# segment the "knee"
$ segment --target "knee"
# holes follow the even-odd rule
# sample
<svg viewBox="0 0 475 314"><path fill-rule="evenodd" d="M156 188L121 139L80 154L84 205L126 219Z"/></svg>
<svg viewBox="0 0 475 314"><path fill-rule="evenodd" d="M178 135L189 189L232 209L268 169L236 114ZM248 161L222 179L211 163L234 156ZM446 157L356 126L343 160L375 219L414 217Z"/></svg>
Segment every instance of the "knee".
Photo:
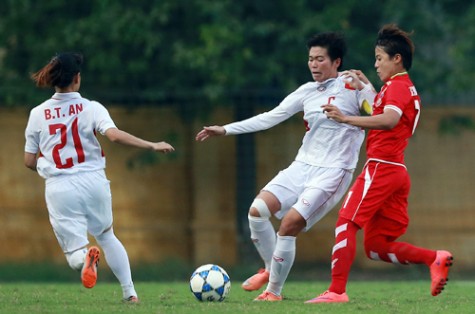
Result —
<svg viewBox="0 0 475 314"><path fill-rule="evenodd" d="M271 213L265 201L259 198L255 198L250 207L249 212L249 216L255 217L270 218L272 214Z"/></svg>
<svg viewBox="0 0 475 314"><path fill-rule="evenodd" d="M304 218L299 215L291 215L287 214L283 219L278 231L279 235L284 236L297 236L306 226L306 222Z"/></svg>
<svg viewBox="0 0 475 314"><path fill-rule="evenodd" d="M278 234L281 236L297 236L300 232L303 229L299 227L297 223L293 222L282 222L282 223L279 228Z"/></svg>
<svg viewBox="0 0 475 314"><path fill-rule="evenodd" d="M364 245L364 249L366 257L370 259L373 259L372 256L371 252L373 251L374 252L370 246L365 243Z"/></svg>
<svg viewBox="0 0 475 314"><path fill-rule="evenodd" d="M95 236L96 241L99 243L101 243L108 240L108 239L116 237L113 231L112 227L102 233L102 234Z"/></svg>
<svg viewBox="0 0 475 314"><path fill-rule="evenodd" d="M375 260L379 260L379 257L378 257L381 252L381 250L385 247L384 242L385 242L382 238L373 237L372 238L364 240L364 249L366 256L370 259Z"/></svg>

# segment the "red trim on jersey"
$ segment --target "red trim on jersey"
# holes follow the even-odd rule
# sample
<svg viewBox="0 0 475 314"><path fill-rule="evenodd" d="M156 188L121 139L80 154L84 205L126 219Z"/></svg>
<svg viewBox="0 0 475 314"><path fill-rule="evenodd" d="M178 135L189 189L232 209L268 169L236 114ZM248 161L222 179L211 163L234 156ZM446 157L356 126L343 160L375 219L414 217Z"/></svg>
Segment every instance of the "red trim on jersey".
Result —
<svg viewBox="0 0 475 314"><path fill-rule="evenodd" d="M101 156L104 157L105 157L105 154L103 149L101 147ZM97 137L97 132L95 128L93 131L93 132L96 137Z"/></svg>
<svg viewBox="0 0 475 314"><path fill-rule="evenodd" d="M356 89L352 87L349 83L345 83L345 86L343 86L347 89L352 90L356 90Z"/></svg>

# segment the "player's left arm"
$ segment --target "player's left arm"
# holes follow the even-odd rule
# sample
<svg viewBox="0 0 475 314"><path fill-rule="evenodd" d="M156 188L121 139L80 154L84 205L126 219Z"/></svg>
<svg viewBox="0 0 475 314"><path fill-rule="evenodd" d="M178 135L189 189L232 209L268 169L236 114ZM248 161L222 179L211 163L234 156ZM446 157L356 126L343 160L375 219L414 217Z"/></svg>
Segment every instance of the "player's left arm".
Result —
<svg viewBox="0 0 475 314"><path fill-rule="evenodd" d="M24 163L26 167L34 171L37 171L36 167L37 165L37 154L36 154L25 152L24 155Z"/></svg>

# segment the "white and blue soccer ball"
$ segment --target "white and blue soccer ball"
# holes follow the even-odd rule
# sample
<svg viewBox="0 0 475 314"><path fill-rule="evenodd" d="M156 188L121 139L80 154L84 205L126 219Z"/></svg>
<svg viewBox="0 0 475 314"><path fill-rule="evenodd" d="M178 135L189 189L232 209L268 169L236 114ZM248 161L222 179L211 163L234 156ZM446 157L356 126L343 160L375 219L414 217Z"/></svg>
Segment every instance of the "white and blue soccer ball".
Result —
<svg viewBox="0 0 475 314"><path fill-rule="evenodd" d="M199 301L217 302L221 302L228 296L231 286L230 278L226 271L220 266L213 264L207 264L199 267L192 273L190 280L190 290Z"/></svg>

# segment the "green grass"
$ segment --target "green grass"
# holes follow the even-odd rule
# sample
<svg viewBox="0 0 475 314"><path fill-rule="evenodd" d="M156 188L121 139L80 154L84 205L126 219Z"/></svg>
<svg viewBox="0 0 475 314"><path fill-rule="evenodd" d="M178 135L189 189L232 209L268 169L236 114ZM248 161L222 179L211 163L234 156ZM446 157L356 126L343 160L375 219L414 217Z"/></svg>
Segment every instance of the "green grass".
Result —
<svg viewBox="0 0 475 314"><path fill-rule="evenodd" d="M86 313L90 314L97 313L191 313L228 313L232 314L257 313L287 314L322 313L450 313L473 313L475 301L475 282L471 281L454 280L450 282L443 294L435 298L430 295L428 281L359 281L349 282L348 291L350 302L345 304L304 304L305 301L324 291L327 287L328 282L289 281L284 288L284 301L271 303L261 302L252 302L257 293L244 292L239 286L241 282L233 282L228 298L223 303L203 303L196 300L189 290L188 282L137 282L136 287L142 303L135 305L122 304L120 287L118 283L98 283L95 288L89 290L82 287L80 283L36 283L16 282L0 283L0 313Z"/></svg>

